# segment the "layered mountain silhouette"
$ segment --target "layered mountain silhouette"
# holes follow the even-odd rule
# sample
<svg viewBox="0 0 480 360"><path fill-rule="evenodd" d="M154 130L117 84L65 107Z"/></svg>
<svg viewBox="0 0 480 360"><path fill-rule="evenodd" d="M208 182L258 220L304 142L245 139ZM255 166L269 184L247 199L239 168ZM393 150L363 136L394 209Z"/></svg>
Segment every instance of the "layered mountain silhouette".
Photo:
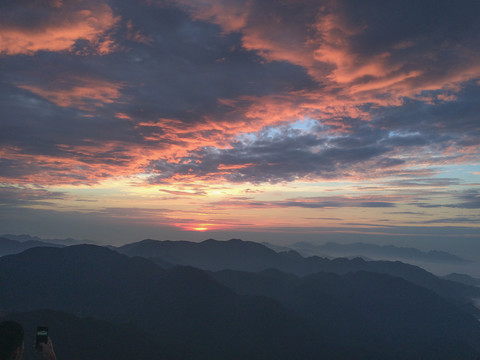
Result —
<svg viewBox="0 0 480 360"><path fill-rule="evenodd" d="M376 259L410 260L427 262L461 264L468 263L469 261L444 251L433 250L426 252L414 248L400 247L392 245L380 245L363 243L359 242L351 244L341 244L330 242L320 245L316 245L306 242L297 242L290 247L306 255L318 255L338 257L340 256L345 257L351 256L366 257Z"/></svg>
<svg viewBox="0 0 480 360"><path fill-rule="evenodd" d="M148 260L140 258L130 258L102 247L83 245L58 249L52 248L36 248L28 250L21 254L7 256L0 259L0 293L4 295L0 300L2 312L23 312L44 309L48 309L119 323L131 323L154 337L165 352L161 354L156 353L150 358L207 359L226 359L241 358L264 359L287 358L284 354L300 353L307 359L320 351L335 353L343 349L335 349L317 336L311 341L312 332L306 324L273 300L265 298L242 297L226 287L219 284L203 271L189 267L179 267L166 271Z"/></svg>
<svg viewBox="0 0 480 360"><path fill-rule="evenodd" d="M265 296L276 300L322 329L322 333L332 341L340 339L353 341L357 345L366 344L382 352L394 348L398 358L407 358L415 348L420 352L429 346L431 355L436 352L436 348L445 328L452 328L461 317L475 327L473 319L465 314L461 315L447 302L428 290L412 284L402 279L382 274L361 271L344 275L328 273L319 273L301 277L272 270L255 273L226 270L212 274L219 282L233 289L239 294ZM470 328L463 333L459 328L457 333L446 339L448 346L441 346L444 352L449 347L455 348L454 344L473 340ZM450 353L451 359L458 356L458 349ZM430 321L436 317L435 325Z"/></svg>
<svg viewBox="0 0 480 360"><path fill-rule="evenodd" d="M0 237L0 256L19 253L31 248L38 247L43 247L47 246L52 247L61 247L62 245L55 244L42 241L38 240L28 240L23 242L6 238L4 237Z"/></svg>
<svg viewBox="0 0 480 360"><path fill-rule="evenodd" d="M443 276L442 278L448 280L454 281L460 283L471 286L480 286L480 279L472 277L468 275L455 273L451 273L451 274Z"/></svg>
<svg viewBox="0 0 480 360"><path fill-rule="evenodd" d="M295 251L277 252L259 243L244 241L237 239L226 241L218 241L211 239L198 243L183 241L160 241L147 239L117 248L118 252L131 256L139 256L151 259L159 263L174 265L187 265L210 271L217 271L226 269L255 272L261 271L272 268L285 272L302 276L319 272L329 272L339 274L345 274L350 272L363 271L382 273L402 278L415 284L429 289L459 305L467 307L473 312L479 314L478 309L470 306L472 298L480 298L480 289L460 283L439 278L417 266L407 264L397 261L366 261L360 258L349 259L345 258L328 259L315 256L305 258Z"/></svg>
<svg viewBox="0 0 480 360"><path fill-rule="evenodd" d="M129 355L134 348L128 341L141 348L139 355L131 358L152 359L385 359L470 359L480 354L480 322L465 311L434 292L397 277L365 271L345 271L340 274L319 272L308 275L297 275L272 269L256 273L229 270L209 272L188 266L176 266L166 269L146 258L126 256L106 248L90 245L81 245L61 248L40 247L0 258L0 313L23 322L30 329L39 324L49 325L51 334L60 334L54 339L63 358L120 359L119 350ZM247 251L257 249L268 257L269 252L246 243ZM285 254L280 259L292 258L299 262L297 255ZM261 259L257 257L249 266L258 266ZM232 241L236 247L244 246L244 242ZM119 349L113 349L114 340L120 342ZM241 249L237 248L238 256L243 256ZM217 246L211 240L209 246Z"/></svg>
<svg viewBox="0 0 480 360"><path fill-rule="evenodd" d="M21 242L35 241L40 242L65 246L84 244L95 244L95 242L88 240L79 240L71 238L67 238L59 239L56 238L52 239L47 239L41 238L37 236L33 236L26 234L17 235L11 234L2 234L0 237Z"/></svg>

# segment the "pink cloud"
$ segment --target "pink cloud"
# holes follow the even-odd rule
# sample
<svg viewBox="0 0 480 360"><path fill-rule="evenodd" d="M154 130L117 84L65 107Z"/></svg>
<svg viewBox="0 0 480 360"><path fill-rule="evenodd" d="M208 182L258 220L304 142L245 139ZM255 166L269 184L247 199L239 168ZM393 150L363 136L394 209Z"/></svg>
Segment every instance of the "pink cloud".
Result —
<svg viewBox="0 0 480 360"><path fill-rule="evenodd" d="M48 86L41 86L29 84L17 84L18 87L27 90L56 104L63 107L75 107L83 110L87 110L107 104L113 103L121 97L121 90L125 85L117 82L112 82L100 79L81 77L70 76L60 80ZM120 115L119 118L125 118Z"/></svg>
<svg viewBox="0 0 480 360"><path fill-rule="evenodd" d="M55 1L44 3L30 1L24 8L15 7L11 10L7 9L0 17L0 54L11 55L17 55L21 54L32 55L39 51L68 51L72 50L77 40L86 40L100 54L105 54L111 52L114 45L107 32L112 29L119 20L110 7L104 3L91 1ZM13 20L19 16L17 12L22 12L24 24L19 24Z"/></svg>
<svg viewBox="0 0 480 360"><path fill-rule="evenodd" d="M427 77L428 64L421 62L404 66L408 60L395 59L395 51L414 50L417 45L415 41L392 42L376 52L361 54L353 45L353 38L362 34L366 27L352 25L346 21L339 8L318 7L314 2L297 2L313 13L305 22L285 16L290 6L294 6L296 2L281 2L285 7L282 11L272 8L270 12L259 13L255 1L201 0L177 0L181 7L189 11L193 19L211 22L220 26L224 33L240 32L244 49L257 52L265 62L282 61L302 67L319 85L314 90L292 91L261 96L242 95L236 98L219 99L217 104L228 111L203 115L191 122L166 118L137 122L133 114L115 109L112 116L120 120L130 120L131 132L146 141L141 144L122 144L122 151L117 151L115 146L93 144L80 148L64 149L74 155L74 164L64 159L30 157L31 164L43 164L47 167L59 164L59 180L66 181L62 171L69 169L73 175L77 166L82 172L101 179L104 174L113 175L139 172L152 159L162 159L174 162L202 147L229 148L238 135L258 132L267 126L274 126L310 117L327 126L324 131L338 134L353 131L345 117L369 121L371 114L361 106L402 106L405 95L427 103L454 101L461 83L480 75L480 68L474 51L468 56L459 49L458 53L465 58L465 67L455 67L436 77ZM58 51L72 51L77 40L84 39L91 43L98 53L108 53L115 44L108 36L119 20L110 7L102 3L51 1L47 7L46 18L29 26L20 26L7 21L0 25L0 51L7 55L32 54L39 50ZM18 86L63 107L71 107L87 111L122 101L122 90L129 85L124 83L85 77L64 76L49 83L17 83ZM120 156L127 154L132 160L128 166L124 164L104 168L90 163L87 170L81 161L95 157L96 152L105 152L112 149ZM352 179L368 176L384 176L393 169L361 171L369 163L363 163L358 168L352 167L348 176ZM126 36L129 40L147 44L152 41L129 20L126 24ZM202 177L207 181L253 164L239 165L220 164L217 170ZM474 150L450 148L449 153L463 159L474 154ZM442 94L418 94L426 90L444 90ZM197 174L187 174L182 179L186 181L199 178ZM415 154L402 153L411 156L409 164L414 164ZM442 159L430 161L429 165L441 163ZM398 174L403 165L398 165L393 173ZM178 175L167 181L181 180ZM435 58L435 54L427 52L427 57Z"/></svg>
<svg viewBox="0 0 480 360"><path fill-rule="evenodd" d="M436 53L435 47L425 48L413 38L399 41L393 39L381 49L367 54L358 52L355 47L355 39L365 33L368 25L354 25L345 15L342 8L335 2L328 2L324 5L313 2L298 2L288 1L266 6L257 1L240 2L235 0L195 1L176 0L175 2L191 13L193 18L214 23L220 26L224 32L240 32L242 36L242 44L245 49L255 51L267 61L284 61L303 67L311 77L323 85L324 93L334 93L337 97L341 95L358 104L370 102L376 103L380 102L378 94L382 96L382 105L400 105L402 97L412 97L424 91L444 89L480 76L480 55L467 48L457 47L456 52L459 59L458 65L445 70L435 71L434 75L428 73L440 55ZM397 56L400 51L408 51L412 54L408 56ZM443 48L449 44L438 44L438 48ZM445 102L454 98L446 96Z"/></svg>
<svg viewBox="0 0 480 360"><path fill-rule="evenodd" d="M221 25L226 32L237 31L243 28L246 23L249 10L249 2L233 0L229 1L219 0L174 0L173 2L190 12L195 19L207 21Z"/></svg>

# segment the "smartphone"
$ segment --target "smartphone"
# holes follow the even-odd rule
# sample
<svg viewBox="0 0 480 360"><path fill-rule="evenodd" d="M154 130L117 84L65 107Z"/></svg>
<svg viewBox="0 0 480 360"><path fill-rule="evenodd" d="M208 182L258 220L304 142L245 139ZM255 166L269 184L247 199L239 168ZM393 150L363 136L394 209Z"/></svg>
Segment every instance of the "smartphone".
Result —
<svg viewBox="0 0 480 360"><path fill-rule="evenodd" d="M47 343L48 341L48 327L42 326L38 326L37 329L36 333L36 337L35 346L38 351L40 351L42 350L41 343Z"/></svg>

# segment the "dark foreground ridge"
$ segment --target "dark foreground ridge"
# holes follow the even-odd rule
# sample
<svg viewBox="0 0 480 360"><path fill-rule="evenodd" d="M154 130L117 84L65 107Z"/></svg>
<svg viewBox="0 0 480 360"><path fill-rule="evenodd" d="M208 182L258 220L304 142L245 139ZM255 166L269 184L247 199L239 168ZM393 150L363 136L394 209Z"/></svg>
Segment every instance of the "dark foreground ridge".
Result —
<svg viewBox="0 0 480 360"><path fill-rule="evenodd" d="M146 258L126 256L106 248L88 245L59 248L34 248L21 253L0 258L0 309L5 316L23 323L30 331L40 322L49 324L51 334L55 339L58 358L73 359L264 359L472 359L480 354L480 322L445 298L429 290L397 277L365 271L353 271L341 274L318 272L307 276L290 274L277 270L269 270L257 273L229 270L213 273L187 266L176 266L166 269ZM27 352L26 359L34 359L34 354ZM131 356L136 347L139 351L136 356Z"/></svg>

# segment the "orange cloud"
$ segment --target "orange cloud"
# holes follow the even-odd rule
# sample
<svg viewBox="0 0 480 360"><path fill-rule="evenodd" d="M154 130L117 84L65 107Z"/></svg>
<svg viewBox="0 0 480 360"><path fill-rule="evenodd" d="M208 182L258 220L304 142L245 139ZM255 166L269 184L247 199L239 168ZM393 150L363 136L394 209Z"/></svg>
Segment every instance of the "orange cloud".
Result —
<svg viewBox="0 0 480 360"><path fill-rule="evenodd" d="M220 164L218 167L219 170L236 170L245 168L256 165L253 163L246 163L248 164L230 165Z"/></svg>
<svg viewBox="0 0 480 360"><path fill-rule="evenodd" d="M76 146L63 144L57 145L58 150L56 154L25 154L21 148L9 147L0 147L0 156L5 160L10 161L13 165L0 176L0 182L10 183L55 185L62 184L96 184L103 180L114 177L129 176L138 173L144 164L145 151L134 144L115 142L106 142L99 144L85 140L86 145Z"/></svg>
<svg viewBox="0 0 480 360"><path fill-rule="evenodd" d="M334 2L327 2L323 5L308 2L298 3L286 1L269 8L270 12L260 13L255 1L241 2L226 0L205 1L201 0L188 1L184 0L175 1L190 12L193 18L211 22L221 26L224 32L240 32L242 36L242 44L245 49L255 51L267 61L284 61L303 67L312 78L322 84L323 91L317 93L320 109L325 107L321 102L330 104L331 109L335 105L330 102L331 98L341 99L342 104L352 102L354 106L369 103L384 105L401 105L403 97L413 97L425 91L449 88L457 84L480 76L479 56L467 49L461 48L456 49L460 59L465 62L464 66L457 66L445 71L438 71L432 76L427 74L438 55L431 49L421 49L422 61L411 61L415 56L415 48L419 46L415 39L403 40L386 44L383 49L367 54L361 54L355 49L354 38L363 34L367 30L367 25L355 25L345 19L341 7ZM396 52L413 50L411 57L395 58ZM289 10L297 17L307 21L300 24L286 15ZM445 97L446 102L454 97Z"/></svg>
<svg viewBox="0 0 480 360"><path fill-rule="evenodd" d="M58 163L60 169L70 169L73 174L77 166L93 176L116 175L139 172L153 159L163 159L174 163L194 150L210 146L227 149L236 136L256 132L263 128L310 117L335 128L324 131L347 132L351 130L345 118L370 120L370 113L361 107L366 104L374 106L402 105L402 97L415 95L424 90L448 89L445 94L425 95L420 100L427 102L434 100L451 101L455 99L454 91L459 88L458 84L480 74L480 66L474 64L435 79L423 79L424 69L418 68L403 69L401 62L391 62L394 50L413 48L414 41L391 44L378 53L359 55L352 47L351 38L363 32L364 28L351 26L332 10L319 9L314 23L291 27L287 20L273 14L266 15L263 23L253 18L251 3L195 0L178 0L180 4L191 12L193 18L218 24L226 32L237 31L242 34L242 43L245 49L256 51L266 61L284 61L303 67L311 77L321 83L315 90L293 91L263 96L242 96L232 99L218 99L218 105L229 110L218 115L201 115L191 123L177 119L161 118L152 122L143 121L135 124L134 116L125 112L114 112L114 118L131 120L133 131L146 141L141 144L122 144L122 150L94 145L64 150L75 154L74 161L55 158L49 159L32 157L31 162L40 161L47 166ZM57 24L50 20L28 29L10 24L1 25L0 50L7 54L32 54L40 50L58 51L72 50L77 39L84 39L94 44L99 53L109 52L114 44L108 38L108 33L118 20L106 4L90 4L87 10L76 7L69 2L55 1L50 6L51 15L60 10ZM18 86L63 107L73 107L83 110L90 110L120 101L125 83L69 76L50 85L19 83ZM127 155L131 158L128 165L121 163L118 168L88 163L88 172L82 159L94 158L96 154L111 151L119 156ZM227 174L252 164L234 165L220 165L214 173L204 175L202 179L209 181L222 174ZM148 44L149 40L130 22L126 22L127 39ZM361 169L351 169L351 178L365 176ZM98 157L99 161L114 163L118 159ZM199 175L183 175L185 182ZM12 39L16 36L19 40L14 44ZM180 180L175 177L169 181Z"/></svg>
<svg viewBox="0 0 480 360"><path fill-rule="evenodd" d="M39 51L68 51L72 50L77 40L87 40L99 54L105 54L111 52L113 47L113 42L108 36L108 31L112 29L119 20L113 13L112 9L107 4L96 2L79 2L71 1L65 2L55 1L46 6L38 2L25 5L24 25L20 25L8 19L18 17L13 11L4 13L5 21L0 21L0 54L11 55L17 55L21 54L32 55ZM38 19L37 11L43 15L42 19ZM27 23L28 16L32 17L31 23Z"/></svg>
<svg viewBox="0 0 480 360"><path fill-rule="evenodd" d="M99 79L80 77L68 77L55 83L48 87L43 87L35 85L25 84L17 84L18 87L27 90L48 100L62 107L70 107L70 106L84 110L89 110L94 106L98 107L104 104L112 103L121 97L121 89L125 86L121 83L108 81ZM124 116L116 114L120 118L125 118Z"/></svg>
<svg viewBox="0 0 480 360"><path fill-rule="evenodd" d="M174 2L193 14L194 19L208 21L221 25L226 32L237 31L243 28L246 23L249 10L248 2L246 3L242 1L234 1L227 3L222 0L175 0Z"/></svg>

